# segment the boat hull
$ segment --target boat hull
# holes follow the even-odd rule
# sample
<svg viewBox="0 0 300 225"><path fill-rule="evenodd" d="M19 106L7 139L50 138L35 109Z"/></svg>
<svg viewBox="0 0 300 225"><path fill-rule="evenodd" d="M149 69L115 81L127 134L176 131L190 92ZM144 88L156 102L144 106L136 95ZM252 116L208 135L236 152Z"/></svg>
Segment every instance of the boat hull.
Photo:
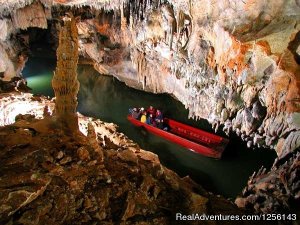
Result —
<svg viewBox="0 0 300 225"><path fill-rule="evenodd" d="M190 150L208 157L220 159L223 152L228 142L228 140L224 138L218 136L189 126L167 118L165 120L170 128L170 133L169 131L165 131L156 127L147 124L135 119L128 114L127 119L134 125L140 127L144 127L148 131L156 135L173 142L186 148ZM182 131L186 131L185 135L177 133L175 128L180 128L178 129ZM191 134L192 131L192 135L188 135L187 133Z"/></svg>

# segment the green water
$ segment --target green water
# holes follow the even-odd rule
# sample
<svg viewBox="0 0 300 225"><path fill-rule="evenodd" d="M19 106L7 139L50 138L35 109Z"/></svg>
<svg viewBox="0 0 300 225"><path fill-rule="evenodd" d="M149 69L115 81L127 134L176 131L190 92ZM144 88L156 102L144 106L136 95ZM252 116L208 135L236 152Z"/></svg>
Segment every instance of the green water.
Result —
<svg viewBox="0 0 300 225"><path fill-rule="evenodd" d="M53 97L54 95L53 89L51 87L51 82L53 74L53 72L55 69L56 60L51 57L50 57L44 56L46 57L33 57L29 59L23 71L23 75L26 79L28 84L28 86L32 88L32 93L37 94L41 94L47 96Z"/></svg>
<svg viewBox="0 0 300 225"><path fill-rule="evenodd" d="M172 118L206 130L211 131L211 127L205 120L195 121L187 119L188 112L181 103L166 95L157 95L147 93L130 88L112 77L100 75L89 66L79 66L78 71L78 78L80 82L79 100L78 111L85 115L95 117L107 122L113 122L119 126L119 131L123 133L136 142L144 149L154 152L158 155L163 165L177 172L180 176L184 176L188 175L208 190L229 197L234 197L241 192L247 181L249 176L263 165L268 168L271 166L275 158L274 151L258 149L247 149L245 143L241 142L239 138L234 135L230 137L230 142L221 160L217 160L204 157L147 132L130 124L126 119L128 108L135 106L139 107L152 105L163 110L165 114ZM53 96L53 92L51 88L51 82L53 71L55 67L55 60L43 57L37 58L30 58L23 73L26 78L27 76L28 85L33 89L33 93Z"/></svg>

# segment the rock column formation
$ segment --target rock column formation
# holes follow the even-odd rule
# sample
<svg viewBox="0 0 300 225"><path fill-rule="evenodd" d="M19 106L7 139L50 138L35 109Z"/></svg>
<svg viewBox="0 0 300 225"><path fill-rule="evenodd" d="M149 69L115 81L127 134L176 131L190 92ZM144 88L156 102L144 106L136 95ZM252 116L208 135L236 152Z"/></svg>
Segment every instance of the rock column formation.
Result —
<svg viewBox="0 0 300 225"><path fill-rule="evenodd" d="M61 29L59 37L59 46L57 50L57 65L52 82L52 86L54 90L56 99L55 110L55 114L56 118L68 128L74 129L78 130L78 120L76 111L77 105L77 94L79 90L79 83L77 79L78 48L78 33L74 18L71 15L71 18L64 18L64 25Z"/></svg>

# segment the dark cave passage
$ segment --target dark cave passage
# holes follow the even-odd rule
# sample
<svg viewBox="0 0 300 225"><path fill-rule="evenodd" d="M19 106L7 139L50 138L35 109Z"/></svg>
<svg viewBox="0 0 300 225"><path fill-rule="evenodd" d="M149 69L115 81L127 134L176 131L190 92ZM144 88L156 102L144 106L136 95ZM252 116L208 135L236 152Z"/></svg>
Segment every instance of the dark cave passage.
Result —
<svg viewBox="0 0 300 225"><path fill-rule="evenodd" d="M56 49L58 45L58 35L59 29L57 23L57 22L52 21L48 21L48 27L47 29L37 28L28 28L27 30L23 31L22 31L18 34L24 42L23 42L26 47L28 47L28 52L29 56L31 56L36 57L34 56L44 57L55 58Z"/></svg>

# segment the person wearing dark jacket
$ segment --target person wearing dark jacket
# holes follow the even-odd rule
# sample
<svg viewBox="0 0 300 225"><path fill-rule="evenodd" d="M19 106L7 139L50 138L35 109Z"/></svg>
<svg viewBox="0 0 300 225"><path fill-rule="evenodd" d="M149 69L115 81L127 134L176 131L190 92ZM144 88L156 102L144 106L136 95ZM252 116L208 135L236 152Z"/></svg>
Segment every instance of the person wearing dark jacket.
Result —
<svg viewBox="0 0 300 225"><path fill-rule="evenodd" d="M163 120L163 116L162 112L158 109L157 108L156 113L155 119L158 120Z"/></svg>
<svg viewBox="0 0 300 225"><path fill-rule="evenodd" d="M151 113L147 118L146 124L147 122L148 125L152 125L154 120L153 121L153 117Z"/></svg>

